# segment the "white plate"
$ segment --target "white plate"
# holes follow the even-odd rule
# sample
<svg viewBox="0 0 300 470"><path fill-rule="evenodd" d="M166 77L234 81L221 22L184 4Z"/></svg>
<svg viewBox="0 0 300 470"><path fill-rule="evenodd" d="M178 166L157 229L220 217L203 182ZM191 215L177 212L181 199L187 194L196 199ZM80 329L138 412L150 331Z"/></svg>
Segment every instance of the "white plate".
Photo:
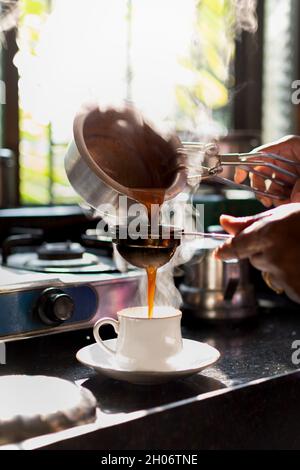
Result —
<svg viewBox="0 0 300 470"><path fill-rule="evenodd" d="M187 339L183 339L183 350L171 360L172 370L148 371L131 371L120 368L116 363L113 357L107 353L95 343L79 350L76 355L79 362L111 378L136 384L156 384L178 379L193 375L210 366L216 362L220 358L220 353L214 348L206 344ZM110 348L115 349L116 345L116 339L104 341Z"/></svg>

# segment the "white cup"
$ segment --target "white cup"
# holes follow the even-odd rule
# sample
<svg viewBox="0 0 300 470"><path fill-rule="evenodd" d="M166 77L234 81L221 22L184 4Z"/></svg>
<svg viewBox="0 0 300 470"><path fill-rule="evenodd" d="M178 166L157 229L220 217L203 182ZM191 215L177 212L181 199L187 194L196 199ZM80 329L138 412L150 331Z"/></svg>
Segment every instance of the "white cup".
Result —
<svg viewBox="0 0 300 470"><path fill-rule="evenodd" d="M93 332L95 339L100 347L115 359L117 366L130 370L139 371L157 371L170 370L173 368L171 359L182 350L181 321L182 312L172 307L155 307L152 318L148 319L148 307L136 307L122 310L117 313L118 320L107 318L100 319L94 326ZM99 334L100 327L107 324L112 325L118 336L115 350L110 349L101 338Z"/></svg>

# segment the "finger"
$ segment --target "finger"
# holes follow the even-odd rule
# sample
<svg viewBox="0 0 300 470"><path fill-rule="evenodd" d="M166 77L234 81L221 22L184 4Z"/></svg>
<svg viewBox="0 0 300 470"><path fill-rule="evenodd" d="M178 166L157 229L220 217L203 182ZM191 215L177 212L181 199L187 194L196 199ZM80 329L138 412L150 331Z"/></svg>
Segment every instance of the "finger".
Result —
<svg viewBox="0 0 300 470"><path fill-rule="evenodd" d="M233 241L227 241L222 245L217 248L214 252L214 257L219 260L226 261L238 259L238 256L234 249L232 242Z"/></svg>
<svg viewBox="0 0 300 470"><path fill-rule="evenodd" d="M251 173L243 169L239 168L237 168L235 172L234 179L234 181L238 184L244 183L247 177L249 177L251 181ZM264 198L258 195L257 194L257 199L266 207L268 208L272 206L272 202L270 199ZM251 182L251 187L255 187L254 186ZM263 186L261 190L265 190L263 188Z"/></svg>
<svg viewBox="0 0 300 470"><path fill-rule="evenodd" d="M271 207L273 204L275 207L285 203L290 202L290 197L292 186L290 181L284 181L282 177L277 175L272 169L265 167L259 166L254 169L261 174L254 173L250 173L251 186L256 189L257 189L266 193L274 194L282 199L263 197L259 198L263 204L267 207ZM260 175L262 174L266 177Z"/></svg>
<svg viewBox="0 0 300 470"><path fill-rule="evenodd" d="M251 217L251 221L248 222L247 219L237 218L227 215L222 215L220 218L220 223L226 232L232 235L236 235L239 233L250 224L253 223Z"/></svg>
<svg viewBox="0 0 300 470"><path fill-rule="evenodd" d="M249 175L251 187L262 192L265 192L266 190L265 182L263 178L253 174L254 173L250 173ZM273 202L270 198L258 195L256 195L257 199L267 208L268 208L272 207L273 203Z"/></svg>
<svg viewBox="0 0 300 470"><path fill-rule="evenodd" d="M252 256L256 253L260 251L261 247L257 244L251 239L253 237L248 237L248 239L243 238L241 239L237 239L241 236L237 236L237 237L230 240L221 246L216 249L215 253L215 257L220 260L227 261L238 259L240 260L247 259Z"/></svg>
<svg viewBox="0 0 300 470"><path fill-rule="evenodd" d="M260 188L265 189L263 188L269 189L270 184L272 184L274 188L274 192L280 194L287 193L291 190L295 183L296 176L294 177L290 177L285 175L280 172L284 167L283 163L279 162L276 166L276 169L261 165L256 166L252 172L250 169L250 174L254 184L260 185Z"/></svg>
<svg viewBox="0 0 300 470"><path fill-rule="evenodd" d="M272 193L270 194L275 194L281 198L279 199L271 199L274 207L278 207L280 206L291 202L291 194L292 188L286 188L278 186L278 184L270 182L270 183L267 187L267 192Z"/></svg>
<svg viewBox="0 0 300 470"><path fill-rule="evenodd" d="M263 225L262 220L258 220L252 224L245 229L239 234L233 238L229 240L223 245L216 250L215 255L218 259L226 260L241 259L239 260L247 259L259 253L263 253L265 249L269 247L271 241L262 236L261 230L260 230Z"/></svg>
<svg viewBox="0 0 300 470"><path fill-rule="evenodd" d="M235 182L239 184L243 183L246 179L248 176L248 172L245 170L238 168L237 168L235 172L234 179Z"/></svg>
<svg viewBox="0 0 300 470"><path fill-rule="evenodd" d="M266 181L266 188L268 193L277 195L279 197L277 198L270 198L274 207L278 207L282 205L287 204L291 202L291 196L293 187L288 184L287 185L286 187L280 186L275 182L270 181Z"/></svg>
<svg viewBox="0 0 300 470"><path fill-rule="evenodd" d="M267 167L262 166L258 166L254 168L249 167L248 172L244 169L236 169L235 180L237 183L241 183L245 180L245 176L249 176L250 182L251 187L262 192L267 192L270 186L267 179L269 177L271 181L275 177L274 170ZM266 208L269 208L276 204L274 204L274 199L262 196L257 194L256 197ZM278 184L278 189L276 185L273 188L273 194L281 193L281 188ZM259 171L262 174L255 174ZM266 175L266 179L265 177L261 175Z"/></svg>
<svg viewBox="0 0 300 470"><path fill-rule="evenodd" d="M237 218L229 215L222 215L220 218L220 223L224 230L232 235L236 235L250 226L257 221L272 215L273 211L267 211L253 216L245 217L241 217Z"/></svg>
<svg viewBox="0 0 300 470"><path fill-rule="evenodd" d="M220 223L222 227L223 227L225 231L232 235L237 235L243 230L254 222L254 221L253 217L237 218L231 216L223 215L220 218Z"/></svg>

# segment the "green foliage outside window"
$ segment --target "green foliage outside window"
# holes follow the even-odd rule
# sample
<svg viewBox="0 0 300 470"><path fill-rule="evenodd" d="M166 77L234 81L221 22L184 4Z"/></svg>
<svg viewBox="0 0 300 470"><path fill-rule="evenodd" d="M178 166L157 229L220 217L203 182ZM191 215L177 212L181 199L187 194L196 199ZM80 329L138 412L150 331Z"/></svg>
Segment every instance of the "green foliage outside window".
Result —
<svg viewBox="0 0 300 470"><path fill-rule="evenodd" d="M234 84L234 78L230 70L230 65L234 56L234 41L233 26L235 19L235 11L234 2L230 0L195 0L195 15L193 40L187 54L177 58L182 67L191 73L193 80L189 85L178 84L175 91L177 104L176 114L174 118L178 132L197 130L203 116L208 114L223 127L230 127L230 101L229 90ZM73 203L78 199L70 187L63 169L63 158L68 142L58 142L53 140L53 122L39 121L32 113L28 105L34 90L23 83L21 75L20 80L20 108L19 112L20 132L20 152L21 196L23 204ZM51 10L50 0L20 0L21 13L19 23L18 44L21 56L35 59L42 31ZM129 15L124 15L124 21L131 21L134 16L134 7ZM124 70L124 80L133 78ZM66 21L72 20L72 11L70 15ZM18 56L15 61L18 65Z"/></svg>

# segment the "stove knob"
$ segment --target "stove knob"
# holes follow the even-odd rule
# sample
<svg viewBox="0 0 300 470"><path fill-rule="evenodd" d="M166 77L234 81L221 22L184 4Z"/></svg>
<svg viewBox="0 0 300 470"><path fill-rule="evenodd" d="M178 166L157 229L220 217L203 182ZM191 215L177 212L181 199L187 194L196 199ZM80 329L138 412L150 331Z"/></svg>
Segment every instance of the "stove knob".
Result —
<svg viewBox="0 0 300 470"><path fill-rule="evenodd" d="M71 297L63 291L59 289L53 288L49 288L43 292L38 300L37 305L37 311L38 315L43 322L49 325L57 325L71 318L73 314L74 310L74 303Z"/></svg>

